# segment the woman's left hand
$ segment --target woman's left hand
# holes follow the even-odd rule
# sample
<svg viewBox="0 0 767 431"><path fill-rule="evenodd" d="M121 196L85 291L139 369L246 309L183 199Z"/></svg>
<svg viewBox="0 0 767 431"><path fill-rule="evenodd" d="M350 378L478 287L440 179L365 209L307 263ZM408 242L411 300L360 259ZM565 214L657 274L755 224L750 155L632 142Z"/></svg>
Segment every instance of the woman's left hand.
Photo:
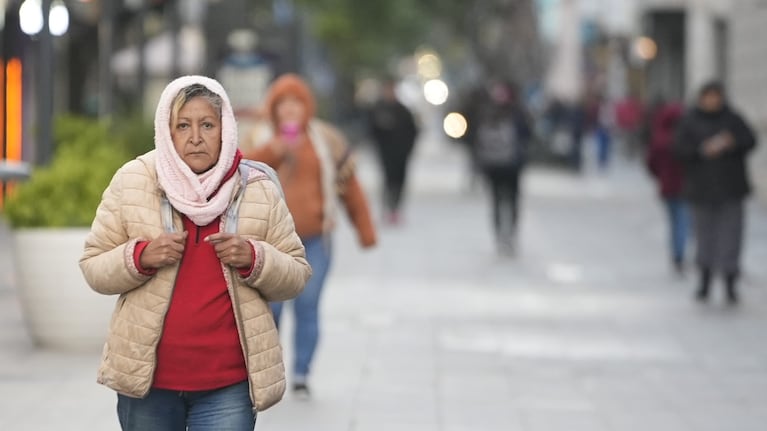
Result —
<svg viewBox="0 0 767 431"><path fill-rule="evenodd" d="M215 251L218 257L221 262L236 268L250 268L253 264L253 249L251 245L248 241L236 234L220 232L207 237L203 240L213 245Z"/></svg>

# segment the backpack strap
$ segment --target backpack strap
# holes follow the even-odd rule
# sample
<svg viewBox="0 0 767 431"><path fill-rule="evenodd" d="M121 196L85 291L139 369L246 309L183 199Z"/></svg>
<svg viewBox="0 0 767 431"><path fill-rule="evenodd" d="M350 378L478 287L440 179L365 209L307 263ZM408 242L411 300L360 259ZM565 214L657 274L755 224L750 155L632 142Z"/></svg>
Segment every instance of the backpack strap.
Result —
<svg viewBox="0 0 767 431"><path fill-rule="evenodd" d="M240 205L247 186L251 168L259 171L266 175L276 186L281 198L284 199L284 192L277 174L270 166L265 163L251 160L243 159L238 167L241 179L241 185L232 203L229 207L225 215L224 231L228 233L236 233L238 224Z"/></svg>
<svg viewBox="0 0 767 431"><path fill-rule="evenodd" d="M245 159L242 159L240 163L240 170L241 174L244 172L247 173L247 169L243 171L243 166L255 169L266 175L276 186L280 195L284 200L285 196L278 174L272 167L267 164L263 162ZM247 179L248 175L242 175Z"/></svg>
<svg viewBox="0 0 767 431"><path fill-rule="evenodd" d="M165 232L169 233L173 233L175 230L173 223L173 209L165 193L162 193L161 198L161 215L162 225Z"/></svg>

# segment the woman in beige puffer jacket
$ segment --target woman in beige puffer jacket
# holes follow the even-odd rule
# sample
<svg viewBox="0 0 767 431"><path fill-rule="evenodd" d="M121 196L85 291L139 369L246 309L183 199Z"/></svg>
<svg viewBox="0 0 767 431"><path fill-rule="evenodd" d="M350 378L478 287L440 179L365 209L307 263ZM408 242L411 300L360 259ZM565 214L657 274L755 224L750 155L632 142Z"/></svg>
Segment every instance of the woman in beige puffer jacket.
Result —
<svg viewBox="0 0 767 431"><path fill-rule="evenodd" d="M167 429L171 426L191 426L196 416L212 429L253 429L256 411L262 411L279 401L285 390L284 369L278 335L267 301L284 301L299 295L311 273L303 246L294 229L294 223L276 184L260 168L240 162L234 114L224 89L213 79L191 75L171 82L161 96L155 119L155 150L125 164L114 176L98 209L79 264L90 287L102 294L119 295L105 345L97 381L118 392L118 415L123 429ZM232 426L232 412L221 412L218 419L204 406L212 402L227 407L233 393L247 400L251 418ZM168 408L158 414L158 404ZM179 410L176 418L167 412Z"/></svg>

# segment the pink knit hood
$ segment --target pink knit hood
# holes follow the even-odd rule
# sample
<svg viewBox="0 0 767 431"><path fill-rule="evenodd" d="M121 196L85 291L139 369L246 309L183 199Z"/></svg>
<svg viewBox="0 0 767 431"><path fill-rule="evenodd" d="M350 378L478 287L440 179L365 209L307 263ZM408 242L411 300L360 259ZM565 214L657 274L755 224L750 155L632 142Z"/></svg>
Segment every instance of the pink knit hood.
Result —
<svg viewBox="0 0 767 431"><path fill-rule="evenodd" d="M205 226L226 211L237 179L232 177L222 183L233 164L238 147L237 125L231 104L223 87L216 80L202 76L185 76L176 79L166 86L160 98L155 115L155 146L157 150L156 168L160 185L173 207L191 219L196 225ZM194 84L201 84L218 95L223 99L221 125L222 123L222 144L218 162L208 171L198 175L192 171L176 152L171 136L170 127L171 104L180 90Z"/></svg>

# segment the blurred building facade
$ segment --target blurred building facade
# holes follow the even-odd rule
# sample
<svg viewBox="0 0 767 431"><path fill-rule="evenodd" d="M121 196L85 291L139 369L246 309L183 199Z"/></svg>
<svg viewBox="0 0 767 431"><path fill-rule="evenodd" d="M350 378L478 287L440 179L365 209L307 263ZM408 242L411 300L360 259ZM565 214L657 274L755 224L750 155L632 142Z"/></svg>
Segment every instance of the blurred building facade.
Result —
<svg viewBox="0 0 767 431"><path fill-rule="evenodd" d="M767 135L767 88L764 84L767 73L767 45L763 43L767 18L767 0L538 0L544 34L550 41L563 36L562 24L575 17L581 24L580 44L569 44L571 50L578 50L584 60L577 69L569 68L572 79L581 81L580 96L589 91L598 91L611 100L621 99L630 94L639 95L647 104L659 99L675 99L691 103L698 89L705 82L716 78L724 83L734 104L763 136ZM767 168L767 151L762 145L752 160L758 190L767 198L767 172ZM549 74L556 68L563 58L550 60ZM564 10L569 16L561 16Z"/></svg>
<svg viewBox="0 0 767 431"><path fill-rule="evenodd" d="M607 0L580 0L584 19L596 21L608 38L621 39L626 42L627 51L619 54L628 67L639 66L644 72L642 93L649 98L655 95L690 100L702 83L712 79L722 80L727 86L732 96L750 119L761 127L767 127L767 88L763 84L767 68L767 46L762 42L767 22L767 0L625 0L618 2ZM651 58L636 58L636 42L641 35L649 38L656 46Z"/></svg>
<svg viewBox="0 0 767 431"><path fill-rule="evenodd" d="M659 55L648 66L648 92L681 97L689 101L693 98L702 83L711 79L718 79L725 83L734 106L741 111L762 136L767 136L767 88L764 84L767 73L767 45L763 43L767 18L767 0L641 0L637 12L642 31L656 41ZM767 198L767 151L762 144L752 159L752 171L758 193L763 197ZM674 90L683 86L684 92ZM680 79L684 85L679 86Z"/></svg>
<svg viewBox="0 0 767 431"><path fill-rule="evenodd" d="M728 83L732 94L742 108L749 116L763 131L767 132L767 89L764 82L767 75L767 46L764 42L764 36L767 32L767 1L761 0L739 0L733 4L730 19L731 37L729 61L731 65Z"/></svg>

